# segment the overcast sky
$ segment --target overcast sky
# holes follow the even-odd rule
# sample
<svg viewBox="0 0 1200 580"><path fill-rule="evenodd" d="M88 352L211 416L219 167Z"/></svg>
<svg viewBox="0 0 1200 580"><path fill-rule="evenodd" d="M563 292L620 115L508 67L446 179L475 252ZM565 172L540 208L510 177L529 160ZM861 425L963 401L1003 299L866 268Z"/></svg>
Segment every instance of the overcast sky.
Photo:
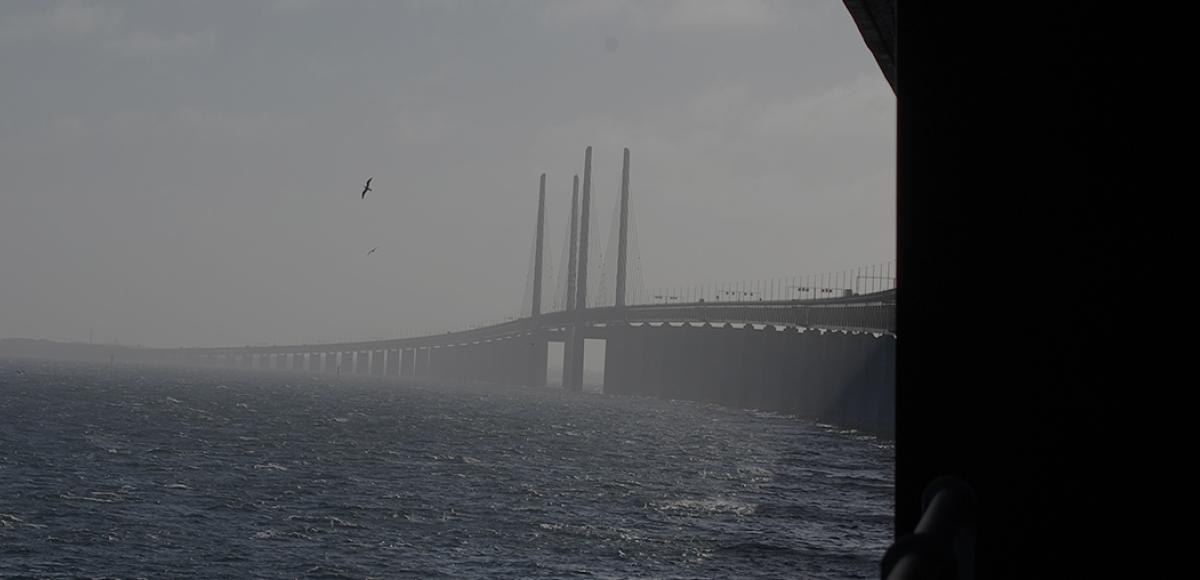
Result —
<svg viewBox="0 0 1200 580"><path fill-rule="evenodd" d="M550 252L558 265L573 173L582 173L583 150L594 145L594 201L605 240L619 184L621 147L632 148L632 189L646 286L653 287L811 273L889 261L894 255L895 99L840 0L803 1L323 2L293 0L270 2L0 2L0 337L87 340L161 346L276 344L404 336L500 319L519 311L534 228L538 175L548 173ZM361 185L369 176L375 191L360 201Z"/></svg>

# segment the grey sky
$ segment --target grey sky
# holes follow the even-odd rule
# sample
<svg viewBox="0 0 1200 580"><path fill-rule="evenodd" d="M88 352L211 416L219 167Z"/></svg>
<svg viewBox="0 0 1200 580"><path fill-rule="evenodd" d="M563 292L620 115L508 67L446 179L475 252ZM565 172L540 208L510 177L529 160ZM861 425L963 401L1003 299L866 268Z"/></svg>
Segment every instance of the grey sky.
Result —
<svg viewBox="0 0 1200 580"><path fill-rule="evenodd" d="M632 148L632 185L647 287L811 273L890 260L894 253L894 99L841 2L666 1L662 2L293 2L3 2L0 12L0 336L83 340L91 327L97 340L178 346L331 341L407 335L500 318L518 312L528 264L539 173L548 173L551 263L558 265L573 173L581 172L584 146L594 145L595 207L605 240L619 181L621 146ZM375 190L360 202L361 183L369 176Z"/></svg>

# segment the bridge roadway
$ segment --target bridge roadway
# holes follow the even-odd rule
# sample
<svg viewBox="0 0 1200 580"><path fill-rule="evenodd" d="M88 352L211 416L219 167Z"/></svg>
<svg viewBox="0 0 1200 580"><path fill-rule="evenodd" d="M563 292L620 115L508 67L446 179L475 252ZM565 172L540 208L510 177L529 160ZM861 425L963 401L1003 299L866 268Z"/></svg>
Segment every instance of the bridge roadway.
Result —
<svg viewBox="0 0 1200 580"><path fill-rule="evenodd" d="M540 330L555 338L568 327L576 324L581 312L587 328L587 338L607 338L606 329L616 324L637 324L680 323L724 325L729 324L773 325L785 327L895 334L896 290L819 300L716 302L595 307L579 311L558 311L477 328L416 337L321 344L164 349L163 353L175 353L183 356L290 354L305 354L335 352L352 352L454 346L526 335Z"/></svg>
<svg viewBox="0 0 1200 580"><path fill-rule="evenodd" d="M892 433L896 291L820 300L720 302L602 307L548 313L474 329L408 338L324 344L142 350L145 362L218 365L238 368L397 377L432 381L477 382L538 386L547 385L548 343L558 341L568 344L573 329L582 329L585 337L605 340L604 393L696 400L736 407L778 411L888 436ZM564 370L572 362L564 347Z"/></svg>

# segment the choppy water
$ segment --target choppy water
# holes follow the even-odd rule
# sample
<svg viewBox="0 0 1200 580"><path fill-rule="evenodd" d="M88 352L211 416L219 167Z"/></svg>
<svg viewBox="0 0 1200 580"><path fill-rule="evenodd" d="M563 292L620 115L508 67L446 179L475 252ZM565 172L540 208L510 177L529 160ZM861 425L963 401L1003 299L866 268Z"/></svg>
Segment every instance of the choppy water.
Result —
<svg viewBox="0 0 1200 580"><path fill-rule="evenodd" d="M890 540L893 449L883 442L780 416L687 403L520 389L400 386L388 382L211 370L153 369L28 361L0 361L0 577L313 578L833 578L878 577L878 560Z"/></svg>

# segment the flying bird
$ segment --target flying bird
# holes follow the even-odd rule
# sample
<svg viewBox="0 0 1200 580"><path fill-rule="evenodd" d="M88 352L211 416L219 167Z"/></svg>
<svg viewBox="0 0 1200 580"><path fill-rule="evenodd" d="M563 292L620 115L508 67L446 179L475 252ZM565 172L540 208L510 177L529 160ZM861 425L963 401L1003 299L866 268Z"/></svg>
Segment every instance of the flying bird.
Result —
<svg viewBox="0 0 1200 580"><path fill-rule="evenodd" d="M360 199L365 199L365 196L368 191L373 191L370 187L371 182L373 178L369 178L366 183L362 192L362 195Z"/></svg>
<svg viewBox="0 0 1200 580"><path fill-rule="evenodd" d="M368 256L374 253L378 248L379 247L375 247L368 251L367 254Z"/></svg>

